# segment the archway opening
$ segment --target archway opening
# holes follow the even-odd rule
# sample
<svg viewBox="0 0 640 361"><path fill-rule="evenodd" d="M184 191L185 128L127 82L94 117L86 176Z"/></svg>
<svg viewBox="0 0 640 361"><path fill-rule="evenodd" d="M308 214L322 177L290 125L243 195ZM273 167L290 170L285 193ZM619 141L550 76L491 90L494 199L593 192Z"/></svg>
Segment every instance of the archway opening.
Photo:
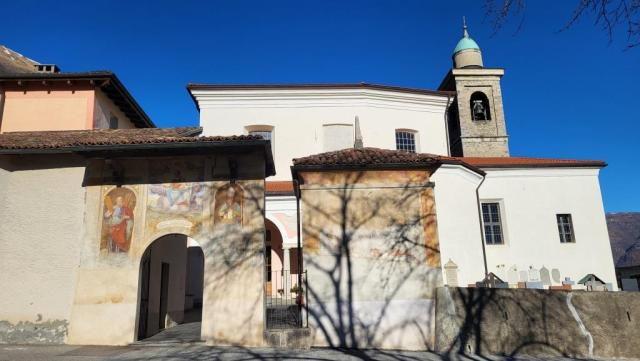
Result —
<svg viewBox="0 0 640 361"><path fill-rule="evenodd" d="M202 250L196 242L182 234L170 234L158 238L149 245L143 254L140 265L140 298L138 310L139 314L137 339L157 342L166 341L176 341L191 342L200 340L202 312L202 296L204 273L204 256Z"/></svg>
<svg viewBox="0 0 640 361"><path fill-rule="evenodd" d="M489 100L486 94L480 91L476 91L471 95L470 100L470 108L473 121L482 121L491 120L491 112Z"/></svg>
<svg viewBox="0 0 640 361"><path fill-rule="evenodd" d="M301 256L297 244L285 239L279 228L271 221L265 218L265 292L267 328L271 329L301 327L302 287L297 286L302 283L299 264Z"/></svg>

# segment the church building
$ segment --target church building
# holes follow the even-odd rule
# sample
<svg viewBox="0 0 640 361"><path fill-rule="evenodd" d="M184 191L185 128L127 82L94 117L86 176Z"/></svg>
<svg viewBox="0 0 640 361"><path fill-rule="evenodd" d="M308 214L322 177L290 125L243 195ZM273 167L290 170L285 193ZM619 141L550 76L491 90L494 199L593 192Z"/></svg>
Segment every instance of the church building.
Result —
<svg viewBox="0 0 640 361"><path fill-rule="evenodd" d="M444 284L467 286L483 279L485 273L493 273L512 287L524 282L542 282L544 288L574 283L590 272L596 274L613 289L616 285L598 178L605 162L562 159L544 159L511 155L501 85L506 70L484 66L481 48L470 36L465 24L462 37L453 50L453 65L435 91L365 83L351 84L301 84L255 85L189 84L188 88L200 113L200 123L206 135L255 134L270 140L276 165L276 175L266 180L267 227L274 242L271 258L277 260L273 266L295 269L297 246L295 176L290 170L292 159L324 154L328 157L347 157L351 149L375 153L375 148L420 154L430 154L437 158L454 160L458 163L441 166L433 175L443 271L451 270Z"/></svg>
<svg viewBox="0 0 640 361"><path fill-rule="evenodd" d="M425 350L434 348L435 296L439 287L499 287L562 290L576 289L617 291L617 286L599 182L603 161L527 157L510 153L509 140L501 86L504 69L484 66L482 51L465 27L452 55L452 67L435 90L364 83L320 84L188 84L187 88L199 112L199 127L157 129L113 73L66 73L11 55L18 66L0 74L0 197L4 222L0 227L0 288L12 297L0 297L0 343L62 343L92 345L119 345L163 339L171 329L180 341L222 345L299 347L320 346Z"/></svg>

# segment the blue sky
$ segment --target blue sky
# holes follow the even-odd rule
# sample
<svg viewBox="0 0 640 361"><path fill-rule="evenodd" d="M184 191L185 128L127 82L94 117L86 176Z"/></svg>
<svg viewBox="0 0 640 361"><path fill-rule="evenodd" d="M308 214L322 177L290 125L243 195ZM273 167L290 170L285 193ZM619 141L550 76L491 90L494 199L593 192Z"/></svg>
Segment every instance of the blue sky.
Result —
<svg viewBox="0 0 640 361"><path fill-rule="evenodd" d="M606 36L588 18L566 31L559 32L570 15L575 1L529 1L523 27L517 32L518 18L495 36L483 15L482 1L346 1L332 0L310 1L104 1L39 1L3 2L0 43L42 63L56 63L65 71L109 69L116 72L157 125L166 126L198 125L198 114L185 88L187 82L254 83L367 82L434 89L451 66L451 52L461 34L461 17L466 14L472 35L482 48L486 67L504 67L503 94L512 155L606 160L609 166L602 171L601 180L606 211L640 211L640 146L637 141L640 130L639 72L640 48L624 52L624 29L618 29L618 39L610 45Z"/></svg>

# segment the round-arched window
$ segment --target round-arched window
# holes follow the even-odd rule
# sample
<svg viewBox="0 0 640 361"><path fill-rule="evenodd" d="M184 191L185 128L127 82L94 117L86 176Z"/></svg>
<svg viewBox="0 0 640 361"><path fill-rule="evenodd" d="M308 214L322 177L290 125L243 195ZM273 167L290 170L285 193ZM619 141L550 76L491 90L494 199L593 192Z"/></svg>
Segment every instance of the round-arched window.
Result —
<svg viewBox="0 0 640 361"><path fill-rule="evenodd" d="M477 121L491 120L491 113L490 109L489 100L487 96L483 92L477 91L472 94L470 100L470 108L471 112L472 120Z"/></svg>

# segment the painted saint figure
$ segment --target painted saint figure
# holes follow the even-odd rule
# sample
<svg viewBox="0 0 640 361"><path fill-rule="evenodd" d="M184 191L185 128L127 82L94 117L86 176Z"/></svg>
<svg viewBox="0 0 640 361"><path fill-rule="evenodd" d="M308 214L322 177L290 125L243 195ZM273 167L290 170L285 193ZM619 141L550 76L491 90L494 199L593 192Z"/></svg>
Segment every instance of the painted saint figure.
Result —
<svg viewBox="0 0 640 361"><path fill-rule="evenodd" d="M215 219L215 223L232 224L242 224L242 207L241 203L242 197L242 190L237 184L230 184L217 191L215 198L216 203L214 208L215 212L214 215Z"/></svg>
<svg viewBox="0 0 640 361"><path fill-rule="evenodd" d="M133 208L135 207L135 196L130 190L121 188L112 190L105 198L105 206L103 228L103 237L101 249L105 249L110 253L123 253L128 252L132 235L134 222Z"/></svg>

